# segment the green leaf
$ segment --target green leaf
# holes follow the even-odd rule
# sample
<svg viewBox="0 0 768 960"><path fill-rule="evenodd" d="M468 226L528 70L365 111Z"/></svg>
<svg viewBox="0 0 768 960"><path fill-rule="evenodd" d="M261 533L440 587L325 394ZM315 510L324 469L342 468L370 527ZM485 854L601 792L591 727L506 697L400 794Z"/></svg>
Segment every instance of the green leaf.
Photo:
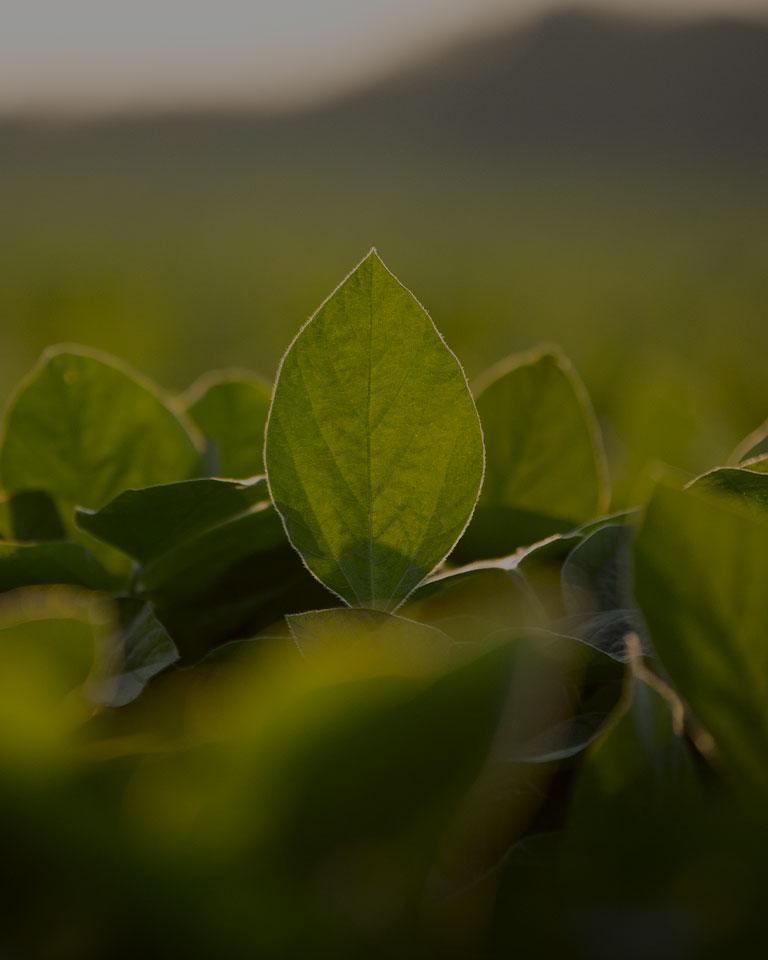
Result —
<svg viewBox="0 0 768 960"><path fill-rule="evenodd" d="M66 539L66 531L55 503L49 494L43 491L21 491L10 496L7 508L14 540L23 541L52 541Z"/></svg>
<svg viewBox="0 0 768 960"><path fill-rule="evenodd" d="M743 464L746 461L768 454L768 421L759 427L745 438L739 445L730 458L730 462Z"/></svg>
<svg viewBox="0 0 768 960"><path fill-rule="evenodd" d="M728 499L694 490L681 491L665 481L657 486L647 507L635 548L636 593L656 650L677 689L715 739L727 765L743 781L768 791L768 645L768 605L765 598L768 579L768 519L751 516Z"/></svg>
<svg viewBox="0 0 768 960"><path fill-rule="evenodd" d="M303 656L309 659L336 651L346 658L361 653L368 657L383 657L391 663L396 670L420 670L449 665L453 647L448 637L439 630L427 625L380 611L360 609L333 608L289 615L286 619L292 635Z"/></svg>
<svg viewBox="0 0 768 960"><path fill-rule="evenodd" d="M435 576L417 588L400 611L403 616L436 626L457 641L478 642L494 632L506 628L519 628L537 625L541 619L542 612L530 588L522 577L514 571L496 567L476 567L470 566Z"/></svg>
<svg viewBox="0 0 768 960"><path fill-rule="evenodd" d="M107 591L113 584L112 578L93 555L82 545L64 541L47 543L27 544L0 542L0 593L22 587L49 584L81 586L88 589Z"/></svg>
<svg viewBox="0 0 768 960"><path fill-rule="evenodd" d="M284 613L327 605L330 596L305 569L287 541L280 518L268 500L264 477L245 481L205 478L125 492L98 512L78 510L77 521L87 531L138 560L141 564L133 587L156 605L157 613L187 660L205 654L213 645L237 637L249 636L283 617Z"/></svg>
<svg viewBox="0 0 768 960"><path fill-rule="evenodd" d="M768 506L768 474L751 469L731 467L722 467L713 470L699 477L690 485L692 489L708 490L733 499L743 508L764 516Z"/></svg>
<svg viewBox="0 0 768 960"><path fill-rule="evenodd" d="M12 592L0 600L0 762L5 772L9 761L23 768L34 768L38 757L62 742L93 713L93 705L87 698L88 684L97 676L109 652L112 635L111 604L92 593L62 587L38 588Z"/></svg>
<svg viewBox="0 0 768 960"><path fill-rule="evenodd" d="M593 532L573 548L562 566L561 579L565 608L568 613L590 613L632 607L632 593L630 567L631 559L632 527L626 524L609 524Z"/></svg>
<svg viewBox="0 0 768 960"><path fill-rule="evenodd" d="M268 507L268 492L265 478L259 477L247 482L207 478L197 479L126 491L97 512L78 508L76 514L78 525L99 539L112 545L145 564L168 552L184 545L224 522L246 513L258 504L263 508Z"/></svg>
<svg viewBox="0 0 768 960"><path fill-rule="evenodd" d="M558 635L546 630L531 630L522 632L501 631L491 639L496 643L507 638L513 652L513 670L504 717L494 749L494 758L505 762L524 763L546 763L567 758L583 750L593 739L616 705L621 695L623 667L599 650L570 637Z"/></svg>
<svg viewBox="0 0 768 960"><path fill-rule="evenodd" d="M88 685L88 696L96 702L114 707L126 705L136 699L152 678L179 660L178 650L165 629L155 615L152 605L138 600L123 600L119 606L119 623L117 627L117 639L111 649L111 655L100 671L98 679Z"/></svg>
<svg viewBox="0 0 768 960"><path fill-rule="evenodd" d="M326 586L350 604L392 611L445 558L461 535L475 505L483 474L483 441L477 414L460 364L443 341L425 310L372 251L304 326L285 355L278 376L267 428L266 463L273 500L285 523L288 536L310 569Z"/></svg>
<svg viewBox="0 0 768 960"><path fill-rule="evenodd" d="M209 443L216 475L235 478L251 477L264 472L263 448L265 426L272 393L271 387L266 381L245 371L215 371L202 377L189 390L182 400L188 415Z"/></svg>
<svg viewBox="0 0 768 960"><path fill-rule="evenodd" d="M485 437L487 460L484 488L470 526L455 553L462 562L509 554L517 548L569 530L605 511L609 497L606 466L598 426L584 386L564 356L549 351L509 359L488 372L478 386L477 402Z"/></svg>
<svg viewBox="0 0 768 960"><path fill-rule="evenodd" d="M7 415L0 459L3 484L8 491L47 491L65 512L77 505L98 509L123 490L191 477L199 468L199 452L186 426L164 401L154 387L111 358L84 349L67 347L48 350L11 400Z"/></svg>

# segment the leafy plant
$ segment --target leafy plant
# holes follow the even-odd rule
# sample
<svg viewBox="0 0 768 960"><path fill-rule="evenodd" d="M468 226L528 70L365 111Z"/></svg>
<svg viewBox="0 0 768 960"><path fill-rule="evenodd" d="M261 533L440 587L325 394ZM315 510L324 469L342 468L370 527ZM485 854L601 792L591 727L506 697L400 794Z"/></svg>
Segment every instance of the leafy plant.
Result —
<svg viewBox="0 0 768 960"><path fill-rule="evenodd" d="M637 509L611 514L600 426L571 364L552 347L507 360L480 380L476 406L462 368L420 304L371 251L301 329L283 358L273 390L247 371L212 374L175 399L110 358L74 346L50 349L8 405L0 455L4 497L0 546L0 826L7 880L1 907L0 950L12 956L66 958L145 955L219 957L510 955L631 956L648 936L658 955L708 958L748 946L761 931L760 896L768 860L762 821L768 789L768 490L761 436L748 437L729 464L692 478L663 470Z"/></svg>

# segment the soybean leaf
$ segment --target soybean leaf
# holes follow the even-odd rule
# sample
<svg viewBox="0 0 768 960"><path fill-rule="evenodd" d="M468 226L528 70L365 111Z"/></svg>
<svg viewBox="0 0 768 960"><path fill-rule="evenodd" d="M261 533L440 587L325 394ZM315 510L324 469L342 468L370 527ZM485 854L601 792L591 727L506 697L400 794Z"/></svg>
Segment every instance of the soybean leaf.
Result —
<svg viewBox="0 0 768 960"><path fill-rule="evenodd" d="M759 427L745 438L736 449L730 458L730 462L742 464L746 461L768 454L768 421Z"/></svg>
<svg viewBox="0 0 768 960"><path fill-rule="evenodd" d="M135 579L135 589L154 604L160 621L166 626L186 660L205 654L214 645L234 638L249 636L280 619L286 611L299 611L328 604L329 596L306 570L287 541L279 516L265 497L267 487L262 477L248 482L205 479L124 492L99 512L78 511L78 522L87 529L140 561L141 567Z"/></svg>
<svg viewBox="0 0 768 960"><path fill-rule="evenodd" d="M517 572L497 567L476 567L470 566L435 576L416 589L401 610L402 615L437 627L458 641L479 641L499 629L532 626L540 621L542 612L535 597L523 578Z"/></svg>
<svg viewBox="0 0 768 960"><path fill-rule="evenodd" d="M10 496L7 507L10 526L13 538L19 541L53 541L66 539L66 530L56 505L51 496L44 491L19 491Z"/></svg>
<svg viewBox="0 0 768 960"><path fill-rule="evenodd" d="M97 680L88 685L88 696L96 702L114 707L123 706L133 701L144 689L149 680L179 660L178 650L165 629L155 615L152 605L138 600L125 600L120 603L116 640L111 649L111 655L103 667Z"/></svg>
<svg viewBox="0 0 768 960"><path fill-rule="evenodd" d="M593 532L573 548L567 557L561 571L561 579L565 608L570 613L586 613L611 610L631 606L632 599L630 566L631 560L632 527L625 524L610 524Z"/></svg>
<svg viewBox="0 0 768 960"><path fill-rule="evenodd" d="M284 520L288 536L313 573L348 604L392 611L445 557L461 535L475 505L483 474L483 442L478 417L460 364L443 341L425 310L372 251L300 331L281 363L267 428L266 463L273 500Z"/></svg>
<svg viewBox="0 0 768 960"><path fill-rule="evenodd" d="M268 506L268 493L265 478L259 477L247 482L206 478L159 485L125 492L98 511L78 509L76 513L78 525L94 536L112 545L145 564L199 536L208 530L247 512L257 505Z"/></svg>
<svg viewBox="0 0 768 960"><path fill-rule="evenodd" d="M272 393L271 386L260 378L245 371L232 370L213 372L202 377L189 390L182 400L188 415L208 442L216 475L235 478L244 478L263 473L264 431Z"/></svg>
<svg viewBox="0 0 768 960"><path fill-rule="evenodd" d="M571 529L605 511L609 497L606 466L599 429L585 389L567 359L556 352L549 351L511 358L489 371L479 383L477 402L485 437L487 456L485 484L473 519L455 554L462 562L511 553L514 549Z"/></svg>
<svg viewBox="0 0 768 960"><path fill-rule="evenodd" d="M701 907L695 900L696 883L691 883L691 860L701 848L701 828L714 826L702 818L703 785L682 728L682 706L675 696L653 677L643 672L630 677L625 698L602 735L593 743L585 757L570 806L559 867L550 872L550 890L558 905L557 916L571 908L583 921L570 929L577 956L591 955L599 932L599 942L608 946L601 956L631 956L640 942L660 945L664 956L692 955L692 932L701 926L679 921ZM694 902L685 904L693 892Z"/></svg>
<svg viewBox="0 0 768 960"><path fill-rule="evenodd" d="M566 534L555 534L517 553L513 558L515 568L533 588L546 609L552 617L562 617L567 611L564 603L562 573L566 560L581 543L604 527L628 522L637 511L625 511L603 517L580 526Z"/></svg>
<svg viewBox="0 0 768 960"><path fill-rule="evenodd" d="M111 605L92 594L66 587L19 589L0 598L0 758L24 765L34 764L39 754L65 739L94 712L87 698L87 685L96 677L109 653L112 619Z"/></svg>
<svg viewBox="0 0 768 960"><path fill-rule="evenodd" d="M519 763L542 763L565 759L583 750L594 738L597 731L610 715L621 695L623 667L598 650L570 637L558 635L544 629L521 632L501 631L494 640L507 639L513 652L513 667L505 712L493 753L496 760Z"/></svg>
<svg viewBox="0 0 768 960"><path fill-rule="evenodd" d="M593 840L604 833L607 823L615 828L618 835L625 835L627 823L640 823L649 819L650 811L656 811L652 823L662 822L668 813L670 800L696 799L701 785L691 751L684 737L683 705L672 691L652 675L636 667L633 654L633 669L627 682L625 695L604 735L591 750L580 778L572 808L572 823L583 842L587 831Z"/></svg>
<svg viewBox="0 0 768 960"><path fill-rule="evenodd" d="M768 580L768 520L746 513L731 501L696 489L682 491L663 481L658 485L649 501L636 543L635 560L637 598L651 633L654 646L677 689L716 741L727 766L745 783L768 790L768 668L768 606L765 599Z"/></svg>
<svg viewBox="0 0 768 960"><path fill-rule="evenodd" d="M62 541L48 543L24 544L8 542L0 542L0 593L22 587L47 584L76 585L89 589L107 591L113 584L113 579L92 553L80 544Z"/></svg>
<svg viewBox="0 0 768 960"><path fill-rule="evenodd" d="M768 474L751 469L732 467L720 467L698 477L690 486L695 489L708 490L732 498L744 508L765 516L765 512L768 508Z"/></svg>
<svg viewBox="0 0 768 960"><path fill-rule="evenodd" d="M98 509L124 489L188 478L199 469L199 452L186 426L164 401L156 389L110 357L81 348L59 347L47 351L12 399L7 414L0 459L3 484L8 491L47 491L63 510L70 511L76 504Z"/></svg>
<svg viewBox="0 0 768 960"><path fill-rule="evenodd" d="M615 659L627 660L626 641L629 635L637 636L643 652L650 653L650 646L642 617L635 607L632 588L631 555L633 528L627 524L607 524L586 536L568 555L561 569L561 584L565 617L553 624L553 629L560 633L573 636L603 651Z"/></svg>
<svg viewBox="0 0 768 960"><path fill-rule="evenodd" d="M360 609L332 608L332 609L293 614L286 617L290 631L302 655L310 660L318 655L327 656L335 650L347 659L361 653L369 663L379 660L391 664L396 671L433 669L449 665L453 646L447 636L439 630L427 625L380 611Z"/></svg>
<svg viewBox="0 0 768 960"><path fill-rule="evenodd" d="M641 653L646 656L650 656L652 651L645 624L639 611L633 607L569 615L553 622L552 629L562 635L572 637L601 651L613 659L624 662L628 659L627 644L630 637L636 638L639 644Z"/></svg>

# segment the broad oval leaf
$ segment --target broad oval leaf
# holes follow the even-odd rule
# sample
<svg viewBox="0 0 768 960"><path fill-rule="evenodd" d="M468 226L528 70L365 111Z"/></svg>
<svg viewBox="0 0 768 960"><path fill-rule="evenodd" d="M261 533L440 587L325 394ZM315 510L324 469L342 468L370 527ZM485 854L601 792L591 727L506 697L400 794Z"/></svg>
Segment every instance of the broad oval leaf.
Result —
<svg viewBox="0 0 768 960"><path fill-rule="evenodd" d="M556 352L549 351L508 359L491 370L480 382L477 402L485 437L487 463L484 487L473 519L455 554L461 562L503 555L557 533L563 533L605 512L609 496L606 466L599 430L586 390L566 358Z"/></svg>
<svg viewBox="0 0 768 960"><path fill-rule="evenodd" d="M372 251L302 328L281 363L268 422L265 459L273 500L284 521L288 536L314 575L349 604L391 611L446 557L462 534L476 502L483 476L483 441L478 417L462 368L437 331L426 311Z"/></svg>
<svg viewBox="0 0 768 960"><path fill-rule="evenodd" d="M183 401L188 415L208 442L213 466L212 472L220 476L235 478L247 478L263 472L264 431L272 393L271 386L259 377L245 371L232 370L207 373L189 389Z"/></svg>
<svg viewBox="0 0 768 960"><path fill-rule="evenodd" d="M21 385L8 409L0 458L3 483L7 491L47 491L68 511L76 504L97 509L124 489L184 479L197 473L200 456L189 430L152 386L109 357L77 347L47 350L37 367Z"/></svg>

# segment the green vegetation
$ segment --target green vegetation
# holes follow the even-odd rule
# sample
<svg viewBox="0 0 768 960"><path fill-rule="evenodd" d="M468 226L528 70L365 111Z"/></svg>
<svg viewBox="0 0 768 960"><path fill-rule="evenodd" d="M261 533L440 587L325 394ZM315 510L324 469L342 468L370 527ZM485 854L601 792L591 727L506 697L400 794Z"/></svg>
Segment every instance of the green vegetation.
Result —
<svg viewBox="0 0 768 960"><path fill-rule="evenodd" d="M644 480L645 495L628 511L611 514L601 432L584 387L562 353L551 348L503 361L471 393L461 366L419 303L372 251L302 327L284 356L268 405L264 384L246 371L213 375L173 398L107 356L71 346L50 349L9 400L0 452L3 507L0 522L0 829L5 871L0 950L32 960L86 960L104 957L509 956L714 958L751 949L760 933L768 848L762 824L768 791L767 459L756 456L766 435L751 434L730 461L699 476L666 470Z"/></svg>

